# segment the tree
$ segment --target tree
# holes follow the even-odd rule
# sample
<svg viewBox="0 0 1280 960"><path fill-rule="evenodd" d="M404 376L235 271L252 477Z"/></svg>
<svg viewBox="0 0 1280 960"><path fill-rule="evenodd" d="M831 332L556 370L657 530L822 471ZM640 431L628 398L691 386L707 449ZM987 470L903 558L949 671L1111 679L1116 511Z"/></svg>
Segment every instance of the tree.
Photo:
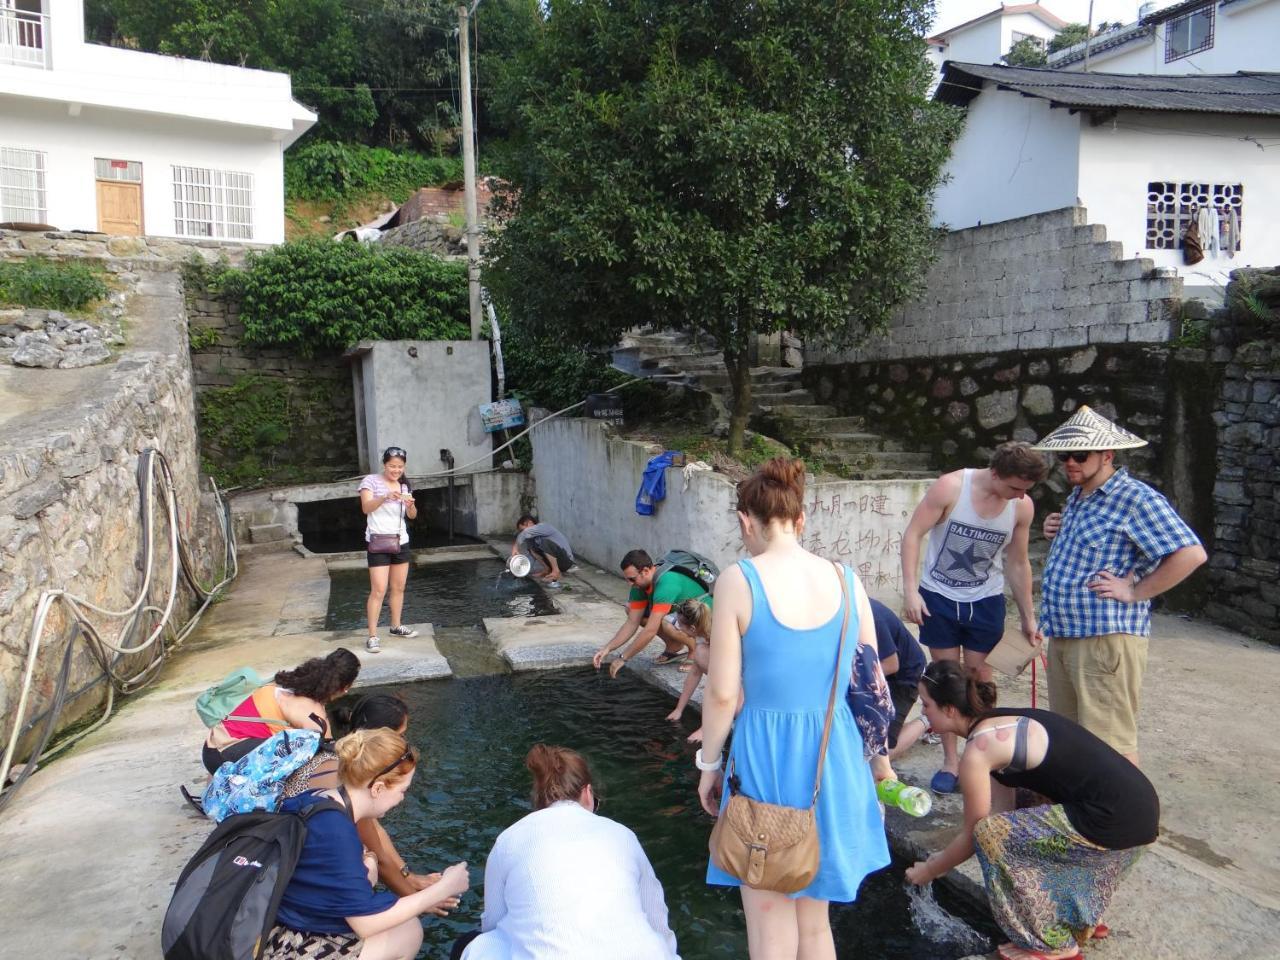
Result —
<svg viewBox="0 0 1280 960"><path fill-rule="evenodd" d="M541 335L588 349L612 346L625 329L644 323L712 338L722 351L734 394L728 447L740 450L750 408L750 352L758 335L787 329L841 346L884 326L892 309L915 291L931 254L930 195L957 129L955 112L928 99L931 72L918 41L930 23L928 0L871 0L835 5L787 0L743 4L735 0L551 0L537 37L514 72L517 134L523 142L508 171L513 187L502 199L508 221L491 242L489 280L514 320Z"/></svg>
<svg viewBox="0 0 1280 960"><path fill-rule="evenodd" d="M1080 23L1069 23L1050 40L1047 45L1047 53L1055 53L1085 41L1090 35L1088 25Z"/></svg>
<svg viewBox="0 0 1280 960"><path fill-rule="evenodd" d="M1047 65L1047 57L1043 43L1039 38L1027 36L1014 43L1007 54L1002 59L1007 65L1026 67L1041 67Z"/></svg>

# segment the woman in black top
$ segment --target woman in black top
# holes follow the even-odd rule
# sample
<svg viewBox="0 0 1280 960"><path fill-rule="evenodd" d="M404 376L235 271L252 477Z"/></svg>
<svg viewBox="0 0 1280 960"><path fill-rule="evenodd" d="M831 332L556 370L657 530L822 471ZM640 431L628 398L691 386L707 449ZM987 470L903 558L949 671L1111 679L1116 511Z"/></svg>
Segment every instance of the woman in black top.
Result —
<svg viewBox="0 0 1280 960"><path fill-rule="evenodd" d="M907 870L908 882L925 885L977 853L994 917L1013 942L998 947L1003 960L1069 960L1080 957L1079 942L1107 933L1101 920L1122 875L1158 834L1159 802L1151 782L1121 754L1076 723L1044 710L995 709L995 685L975 680L953 661L936 661L928 666L919 685L922 707L934 730L967 736L959 780L964 799L964 828L946 848ZM1049 805L1015 810L1015 789L1022 787L1046 797Z"/></svg>

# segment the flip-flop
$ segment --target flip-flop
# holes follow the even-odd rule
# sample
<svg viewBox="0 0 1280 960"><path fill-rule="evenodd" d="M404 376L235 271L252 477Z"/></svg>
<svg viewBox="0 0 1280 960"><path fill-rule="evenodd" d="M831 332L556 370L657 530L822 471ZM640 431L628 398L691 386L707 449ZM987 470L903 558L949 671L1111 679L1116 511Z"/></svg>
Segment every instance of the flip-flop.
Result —
<svg viewBox="0 0 1280 960"><path fill-rule="evenodd" d="M1093 927L1090 939L1095 940L1101 940L1105 939L1109 936L1111 931L1108 925L1104 923L1099 923Z"/></svg>
<svg viewBox="0 0 1280 960"><path fill-rule="evenodd" d="M956 774L944 770L940 770L935 773L930 782L930 788L933 792L949 794L958 792L958 778Z"/></svg>
<svg viewBox="0 0 1280 960"><path fill-rule="evenodd" d="M1046 953L1025 948L1016 948L1024 951L1025 960L1082 960L1083 954L1078 950L1073 954L1058 958L1050 958ZM1014 954L1007 952L1007 948L1015 948L1012 943L998 945L996 953L1003 960L1013 960Z"/></svg>
<svg viewBox="0 0 1280 960"><path fill-rule="evenodd" d="M665 651L654 659L657 665L665 665L678 662L682 660L688 656L688 651L683 649L675 652L669 652Z"/></svg>

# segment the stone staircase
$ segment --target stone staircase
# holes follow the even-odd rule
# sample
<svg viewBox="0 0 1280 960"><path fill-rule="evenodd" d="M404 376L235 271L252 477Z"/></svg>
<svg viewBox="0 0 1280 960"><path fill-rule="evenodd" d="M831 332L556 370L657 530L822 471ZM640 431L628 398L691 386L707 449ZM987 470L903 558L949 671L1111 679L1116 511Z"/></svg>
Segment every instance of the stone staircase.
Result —
<svg viewBox="0 0 1280 960"><path fill-rule="evenodd" d="M935 476L927 453L909 449L902 441L867 430L863 417L842 415L834 406L822 404L802 384L800 368L761 365L751 369L752 391L751 428L793 446L814 464L854 479L923 479ZM708 393L722 406L726 420L732 399L730 380L720 351L712 343L695 343L686 333L630 331L613 352L613 365L626 373L643 376L662 376Z"/></svg>

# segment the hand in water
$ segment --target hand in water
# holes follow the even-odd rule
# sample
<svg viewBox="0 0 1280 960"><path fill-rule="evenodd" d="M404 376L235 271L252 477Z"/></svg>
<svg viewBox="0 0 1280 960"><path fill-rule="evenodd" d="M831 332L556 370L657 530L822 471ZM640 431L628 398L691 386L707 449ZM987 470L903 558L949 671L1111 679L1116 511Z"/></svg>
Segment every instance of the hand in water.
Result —
<svg viewBox="0 0 1280 960"><path fill-rule="evenodd" d="M593 667L598 670L601 668L604 657L608 655L609 649L607 645L598 649L594 654L592 659Z"/></svg>
<svg viewBox="0 0 1280 960"><path fill-rule="evenodd" d="M619 657L610 664L609 671L610 678L616 678L619 672L625 667L626 661L620 657Z"/></svg>
<svg viewBox="0 0 1280 960"><path fill-rule="evenodd" d="M407 877L407 881L415 891L425 889L440 881L443 875L437 871L424 876L412 873ZM460 903L460 898L455 895L435 904L425 912L438 917L447 917L451 911L457 908Z"/></svg>
<svg viewBox="0 0 1280 960"><path fill-rule="evenodd" d="M933 879L928 866L927 861L919 861L905 871L905 878L909 884L920 886L929 883Z"/></svg>

